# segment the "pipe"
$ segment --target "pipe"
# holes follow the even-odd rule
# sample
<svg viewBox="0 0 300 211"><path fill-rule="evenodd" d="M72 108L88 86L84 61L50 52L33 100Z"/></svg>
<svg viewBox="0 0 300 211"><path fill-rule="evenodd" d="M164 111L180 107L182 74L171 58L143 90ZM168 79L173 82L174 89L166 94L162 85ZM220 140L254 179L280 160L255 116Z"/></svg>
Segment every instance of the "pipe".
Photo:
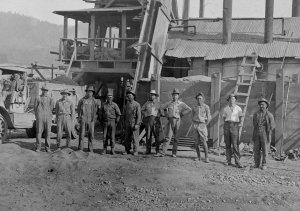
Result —
<svg viewBox="0 0 300 211"><path fill-rule="evenodd" d="M273 42L273 22L274 4L274 0L266 0L265 13L265 28L264 41L265 43L269 43Z"/></svg>
<svg viewBox="0 0 300 211"><path fill-rule="evenodd" d="M300 17L300 0L293 0L292 5L292 17Z"/></svg>
<svg viewBox="0 0 300 211"><path fill-rule="evenodd" d="M232 0L223 0L223 44L230 44L231 42L231 37L232 31L231 33L232 17Z"/></svg>

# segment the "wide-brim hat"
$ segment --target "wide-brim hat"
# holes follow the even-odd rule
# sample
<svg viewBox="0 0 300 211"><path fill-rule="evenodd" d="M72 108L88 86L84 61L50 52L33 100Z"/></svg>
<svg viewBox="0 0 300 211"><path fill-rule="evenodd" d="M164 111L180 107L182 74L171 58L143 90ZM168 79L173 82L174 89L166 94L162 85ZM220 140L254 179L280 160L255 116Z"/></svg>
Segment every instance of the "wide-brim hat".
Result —
<svg viewBox="0 0 300 211"><path fill-rule="evenodd" d="M199 93L195 96L196 100L199 96L202 96L204 99L204 94L201 92Z"/></svg>
<svg viewBox="0 0 300 211"><path fill-rule="evenodd" d="M180 93L178 89L176 88L175 87L173 91L172 92L172 96L174 94L178 94L179 96Z"/></svg>
<svg viewBox="0 0 300 211"><path fill-rule="evenodd" d="M230 101L228 100L232 97L234 97L236 100L237 98L235 94L231 94L227 97L227 101Z"/></svg>
<svg viewBox="0 0 300 211"><path fill-rule="evenodd" d="M136 96L134 92L130 90L126 92L126 95L131 94L134 96Z"/></svg>
<svg viewBox="0 0 300 211"><path fill-rule="evenodd" d="M159 96L159 94L155 92L157 91L155 90L151 90L149 94L152 95Z"/></svg>
<svg viewBox="0 0 300 211"><path fill-rule="evenodd" d="M59 93L62 95L67 94L67 95L71 95L70 91L68 90L63 90Z"/></svg>
<svg viewBox="0 0 300 211"><path fill-rule="evenodd" d="M269 106L269 102L264 98L260 98L258 102L259 105L261 102L265 102L267 105L268 108Z"/></svg>
<svg viewBox="0 0 300 211"><path fill-rule="evenodd" d="M87 92L90 91L95 92L95 90L93 86L88 86L85 91Z"/></svg>

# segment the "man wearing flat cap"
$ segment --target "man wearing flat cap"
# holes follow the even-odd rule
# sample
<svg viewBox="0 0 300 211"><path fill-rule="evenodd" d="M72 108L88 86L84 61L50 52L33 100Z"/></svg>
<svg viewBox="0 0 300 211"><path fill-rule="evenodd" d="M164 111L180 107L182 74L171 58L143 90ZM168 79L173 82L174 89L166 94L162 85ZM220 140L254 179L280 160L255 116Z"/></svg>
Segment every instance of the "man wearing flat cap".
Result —
<svg viewBox="0 0 300 211"><path fill-rule="evenodd" d="M133 143L133 155L138 155L139 143L138 138L139 134L139 130L141 122L141 108L139 103L134 100L135 94L133 91L127 91L126 95L127 99L127 102L125 108L125 141L124 146L125 144L125 150L127 154L130 154L131 147L132 141Z"/></svg>
<svg viewBox="0 0 300 211"><path fill-rule="evenodd" d="M115 139L116 127L120 119L121 114L120 110L118 106L114 101L113 103L113 90L108 90L107 99L105 103L103 105L101 109L101 114L100 116L102 121L104 125L104 130L103 153L107 154L107 148L109 144L108 141L110 136L110 140L111 154L115 154Z"/></svg>
<svg viewBox="0 0 300 211"><path fill-rule="evenodd" d="M67 98L72 94L67 90L62 90L61 93L60 93L62 97L56 103L55 109L56 113L57 125L57 147L61 149L61 141L63 133L64 129L68 137L67 138L66 145L68 148L71 140L71 134L75 117L75 111L74 104Z"/></svg>
<svg viewBox="0 0 300 211"><path fill-rule="evenodd" d="M154 136L155 140L156 150L156 154L160 153L159 152L159 128L160 122L159 124L160 109L160 105L158 101L157 100L158 95L155 90L151 90L149 94L150 94L149 100L143 105L141 109L143 120L144 126L145 124L146 136L146 154L151 154L152 139L152 135Z"/></svg>
<svg viewBox="0 0 300 211"><path fill-rule="evenodd" d="M183 102L179 100L179 90L175 88L172 93L172 100L162 107L162 111L163 109L166 116L168 120L166 136L166 140L163 144L163 150L160 156L164 156L169 145L172 137L174 135L173 147L172 152L172 157L176 157L177 152L178 132L180 125L181 117L191 112L191 108Z"/></svg>
<svg viewBox="0 0 300 211"><path fill-rule="evenodd" d="M194 132L195 143L195 147L197 154L198 160L200 161L201 160L200 153L200 144L202 143L205 155L205 160L203 160L207 163L209 162L208 153L208 148L207 144L208 136L207 126L211 120L211 116L209 106L204 103L205 98L203 93L200 93L196 95L197 105L192 108L192 116Z"/></svg>
<svg viewBox="0 0 300 211"><path fill-rule="evenodd" d="M94 98L94 95L95 91L93 86L88 86L86 90L85 89L86 94L83 98L79 100L77 108L78 112L78 117L80 125L80 131L78 149L83 151L84 147L84 138L87 130L88 138L88 150L93 153L94 132L95 123L97 118L97 112L101 105L99 101Z"/></svg>
<svg viewBox="0 0 300 211"><path fill-rule="evenodd" d="M253 129L254 155L254 160L255 164L254 167L257 168L261 167L264 171L266 168L268 151L269 151L271 139L272 132L275 127L275 123L273 115L268 111L269 103L266 99L262 98L258 101L259 109L253 116L253 123L254 131Z"/></svg>
<svg viewBox="0 0 300 211"><path fill-rule="evenodd" d="M46 152L51 151L50 144L51 146L50 140L50 136L52 121L52 113L54 106L54 102L52 98L48 96L48 87L47 89L44 85L41 89L42 92L40 96L36 98L34 105L34 109L36 120L36 151L41 151L41 140L43 132L45 135L45 148Z"/></svg>
<svg viewBox="0 0 300 211"><path fill-rule="evenodd" d="M226 155L227 165L232 165L231 161L233 156L235 160L235 163L238 168L242 168L242 166L240 162L239 143L239 131L241 127L241 123L243 115L242 109L237 105L236 104L236 97L233 93L227 97L228 104L224 109L222 116L224 121L224 127L223 125L224 135L224 140L226 147Z"/></svg>

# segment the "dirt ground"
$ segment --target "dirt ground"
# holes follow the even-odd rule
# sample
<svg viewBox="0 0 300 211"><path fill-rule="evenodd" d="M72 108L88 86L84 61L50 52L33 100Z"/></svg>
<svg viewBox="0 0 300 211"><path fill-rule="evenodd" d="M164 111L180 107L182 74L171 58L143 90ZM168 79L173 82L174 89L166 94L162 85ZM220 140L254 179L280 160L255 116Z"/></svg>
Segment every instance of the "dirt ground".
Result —
<svg viewBox="0 0 300 211"><path fill-rule="evenodd" d="M122 155L123 146L117 145L117 155L99 155L102 148L102 142L96 141L96 153L74 151L78 141L72 141L73 149L65 149L51 153L33 151L35 139L27 139L25 133L21 131L10 135L11 139L0 147L0 210L231 210L300 210L300 162L288 160L284 163L271 160L267 170L245 168L239 169L223 165L226 157L210 154L211 163L198 162L193 160L196 154L193 150L181 148L176 159L171 157L159 158L142 154L145 150L142 146L140 156ZM243 165L249 166L253 159L248 156L242 156Z"/></svg>

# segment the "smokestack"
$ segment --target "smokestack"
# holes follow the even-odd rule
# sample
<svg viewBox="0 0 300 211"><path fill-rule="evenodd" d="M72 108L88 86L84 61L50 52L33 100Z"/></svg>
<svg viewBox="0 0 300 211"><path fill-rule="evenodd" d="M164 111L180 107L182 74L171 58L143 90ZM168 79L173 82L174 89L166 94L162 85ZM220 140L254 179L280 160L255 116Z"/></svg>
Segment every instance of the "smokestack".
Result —
<svg viewBox="0 0 300 211"><path fill-rule="evenodd" d="M223 44L230 44L231 42L231 35L232 15L232 0L223 0Z"/></svg>
<svg viewBox="0 0 300 211"><path fill-rule="evenodd" d="M292 5L292 17L300 17L300 0L293 0Z"/></svg>
<svg viewBox="0 0 300 211"><path fill-rule="evenodd" d="M204 7L205 3L205 0L200 0L199 15L200 18L203 18L204 17L205 5Z"/></svg>
<svg viewBox="0 0 300 211"><path fill-rule="evenodd" d="M188 23L187 19L189 18L189 12L190 4L190 0L184 0L183 4L183 8L182 19L184 19L183 23L184 29L184 33L188 33Z"/></svg>
<svg viewBox="0 0 300 211"><path fill-rule="evenodd" d="M273 42L273 20L274 4L274 0L266 0L265 15L265 28L264 41L265 43L269 43Z"/></svg>

